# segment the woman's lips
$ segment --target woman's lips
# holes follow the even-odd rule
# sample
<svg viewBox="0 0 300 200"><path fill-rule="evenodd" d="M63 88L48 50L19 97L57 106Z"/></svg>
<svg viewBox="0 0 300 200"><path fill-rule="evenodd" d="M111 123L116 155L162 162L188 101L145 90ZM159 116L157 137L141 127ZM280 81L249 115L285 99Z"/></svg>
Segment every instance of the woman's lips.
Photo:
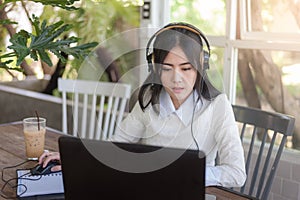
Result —
<svg viewBox="0 0 300 200"><path fill-rule="evenodd" d="M180 93L184 90L183 89L182 87L176 87L172 88L172 91L175 93Z"/></svg>

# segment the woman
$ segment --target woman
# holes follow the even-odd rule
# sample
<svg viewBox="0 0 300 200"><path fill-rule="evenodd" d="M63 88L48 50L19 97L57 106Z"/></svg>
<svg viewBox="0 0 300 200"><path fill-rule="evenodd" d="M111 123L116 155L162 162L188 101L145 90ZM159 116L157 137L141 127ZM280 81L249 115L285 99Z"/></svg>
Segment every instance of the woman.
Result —
<svg viewBox="0 0 300 200"><path fill-rule="evenodd" d="M209 45L204 35L195 27L191 25L183 23L175 23L166 26L153 35L147 46L147 58L149 66L150 74L140 89L137 102L133 109L120 125L117 129L112 139L114 141L134 143L138 142L148 145L165 146L190 149L197 149L203 151L206 155L206 186L213 185L219 185L227 187L237 187L242 186L246 178L243 150L234 117L231 105L226 96L213 87L206 75L206 70L208 67L209 52L203 51L203 40L209 50ZM54 152L54 155L46 158L45 163L52 159L59 159L59 154ZM149 53L149 46L153 40L153 52ZM45 154L40 157L40 164L46 155ZM218 163L214 162L218 159Z"/></svg>

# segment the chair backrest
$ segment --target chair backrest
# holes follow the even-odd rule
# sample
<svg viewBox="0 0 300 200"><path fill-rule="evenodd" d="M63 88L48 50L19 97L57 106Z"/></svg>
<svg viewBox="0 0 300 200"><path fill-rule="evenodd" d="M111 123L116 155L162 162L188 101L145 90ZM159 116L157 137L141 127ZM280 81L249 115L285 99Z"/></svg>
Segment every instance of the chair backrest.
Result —
<svg viewBox="0 0 300 200"><path fill-rule="evenodd" d="M293 117L278 113L274 113L252 108L233 105L233 109L236 121L238 122L241 130L240 135L245 151L247 179L243 187L234 190L238 190L242 193L261 199L267 199L272 185L278 164L284 147L286 143L287 137L292 135L294 127L295 120Z"/></svg>
<svg viewBox="0 0 300 200"><path fill-rule="evenodd" d="M120 123L123 118L127 103L130 97L131 86L129 84L83 80L75 80L58 78L58 89L62 94L62 122L63 126L62 131L67 134L71 134L78 137L91 139L104 140L112 136L116 125ZM68 133L68 127L67 98L68 94L72 96L72 101L73 129L72 133Z"/></svg>

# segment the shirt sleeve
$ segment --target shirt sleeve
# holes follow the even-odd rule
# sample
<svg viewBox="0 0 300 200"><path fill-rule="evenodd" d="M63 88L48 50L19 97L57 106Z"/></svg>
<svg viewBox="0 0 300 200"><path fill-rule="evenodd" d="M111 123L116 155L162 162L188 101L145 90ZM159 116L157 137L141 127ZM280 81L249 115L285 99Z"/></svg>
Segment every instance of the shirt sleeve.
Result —
<svg viewBox="0 0 300 200"><path fill-rule="evenodd" d="M132 110L125 118L116 128L115 133L110 140L113 141L118 142L135 143L139 142L142 137L143 137L143 133L145 132L145 127L143 123L143 112L137 102Z"/></svg>
<svg viewBox="0 0 300 200"><path fill-rule="evenodd" d="M214 112L214 125L215 139L217 144L218 152L218 163L214 166L207 166L206 171L206 185L220 185L226 187L241 187L244 183L246 179L245 164L244 157L244 153L237 126L231 104L227 99L225 95L221 95L222 97L215 99Z"/></svg>

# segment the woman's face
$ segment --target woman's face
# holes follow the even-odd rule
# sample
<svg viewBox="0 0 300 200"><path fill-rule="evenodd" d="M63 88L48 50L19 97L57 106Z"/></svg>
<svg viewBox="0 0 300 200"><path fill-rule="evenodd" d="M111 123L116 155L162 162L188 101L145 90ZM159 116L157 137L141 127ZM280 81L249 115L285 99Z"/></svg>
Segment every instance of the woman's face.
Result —
<svg viewBox="0 0 300 200"><path fill-rule="evenodd" d="M178 109L179 107L187 98L192 92L194 87L197 75L197 71L191 64L188 60L185 54L179 46L172 48L166 57L161 66L161 81L165 89L170 96L175 108Z"/></svg>

